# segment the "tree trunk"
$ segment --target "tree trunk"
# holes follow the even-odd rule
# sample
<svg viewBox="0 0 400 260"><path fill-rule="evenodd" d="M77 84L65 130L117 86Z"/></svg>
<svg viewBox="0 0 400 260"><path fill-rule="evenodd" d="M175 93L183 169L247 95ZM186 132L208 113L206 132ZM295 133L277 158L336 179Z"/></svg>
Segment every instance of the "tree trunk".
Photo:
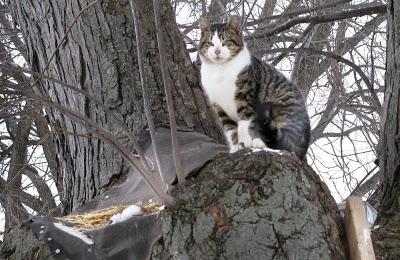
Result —
<svg viewBox="0 0 400 260"><path fill-rule="evenodd" d="M379 166L384 176L384 180L382 184L382 199L380 205L380 212L376 224L376 228L373 232L374 245L376 253L378 259L400 259L400 172L400 103L399 99L400 91L400 23L400 5L399 1L388 0L387 27L388 31L387 50L385 94L383 112L381 122L381 128L379 158Z"/></svg>
<svg viewBox="0 0 400 260"><path fill-rule="evenodd" d="M273 153L260 152L249 155L247 150L231 155L225 154L218 157L204 168L201 172L184 191L177 191L177 196L181 202L177 207L163 214L163 239L154 247L153 259L291 259L345 259L345 254L340 235L343 235L338 219L336 204L327 187L310 167L291 155L280 155Z"/></svg>
<svg viewBox="0 0 400 260"><path fill-rule="evenodd" d="M28 52L29 63L33 70L42 72L49 62L49 67L45 74L76 86L92 94L112 110L120 114L135 136L139 137L147 125L143 108L132 15L128 1L102 1L84 11L72 27L63 43L62 38L81 10L93 1L80 0L24 1L13 1L12 7L14 14L24 34ZM62 199L66 212L92 199L108 185L112 176L118 176L125 172L126 166L122 158L105 143L93 137L90 132L55 110L46 109L53 130L57 133L55 140L57 156L65 186ZM162 24L168 59L168 75L175 84L172 86L177 119L179 125L189 127L222 141L222 137L214 120L208 116L210 111L199 85L198 75L192 64L186 51L182 37L177 27L172 9L167 1L162 1L161 8ZM142 41L145 47L144 56L145 69L152 110L156 126L168 126L168 119L160 70L152 1L134 1L135 6L140 14ZM39 88L42 95L73 109L94 120L115 134L119 129L109 117L97 106L84 97L76 94L51 81L42 81ZM56 52L54 59L49 59Z"/></svg>

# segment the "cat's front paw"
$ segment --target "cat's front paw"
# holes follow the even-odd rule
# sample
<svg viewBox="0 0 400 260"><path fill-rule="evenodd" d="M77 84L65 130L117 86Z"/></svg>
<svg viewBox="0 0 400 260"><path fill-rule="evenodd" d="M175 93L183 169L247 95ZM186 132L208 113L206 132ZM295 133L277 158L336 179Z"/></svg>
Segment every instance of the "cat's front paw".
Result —
<svg viewBox="0 0 400 260"><path fill-rule="evenodd" d="M238 123L238 143L244 145L244 147L248 147L248 148L252 147L253 140L252 136L250 136L249 130L250 120L240 120Z"/></svg>
<svg viewBox="0 0 400 260"><path fill-rule="evenodd" d="M228 152L233 153L234 153L243 148L244 147L240 144L235 144L230 146L230 151Z"/></svg>
<svg viewBox="0 0 400 260"><path fill-rule="evenodd" d="M239 144L243 144L244 147L251 148L262 148L266 147L265 143L259 138L255 138L250 135L249 127L250 125L250 120L240 120L238 124L238 142Z"/></svg>
<svg viewBox="0 0 400 260"><path fill-rule="evenodd" d="M248 139L247 137L243 143L244 147L249 148L253 148L262 149L266 147L265 143L259 138L252 138L250 135Z"/></svg>
<svg viewBox="0 0 400 260"><path fill-rule="evenodd" d="M234 153L243 148L243 146L239 143L238 142L238 136L235 128L234 130L232 130L225 132L227 142L229 146L229 151L230 153Z"/></svg>
<svg viewBox="0 0 400 260"><path fill-rule="evenodd" d="M252 148L263 148L267 147L263 141L259 138L254 138L252 141Z"/></svg>

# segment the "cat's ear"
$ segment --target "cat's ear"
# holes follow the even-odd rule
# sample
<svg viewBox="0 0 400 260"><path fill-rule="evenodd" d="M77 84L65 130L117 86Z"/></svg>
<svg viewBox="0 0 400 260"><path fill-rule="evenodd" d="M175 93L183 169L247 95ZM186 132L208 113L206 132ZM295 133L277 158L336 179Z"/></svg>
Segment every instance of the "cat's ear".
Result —
<svg viewBox="0 0 400 260"><path fill-rule="evenodd" d="M201 16L200 19L200 27L201 31L204 31L210 28L211 26L211 22L208 16Z"/></svg>
<svg viewBox="0 0 400 260"><path fill-rule="evenodd" d="M228 27L238 32L242 31L241 30L241 17L236 15L232 16L229 16L227 24Z"/></svg>

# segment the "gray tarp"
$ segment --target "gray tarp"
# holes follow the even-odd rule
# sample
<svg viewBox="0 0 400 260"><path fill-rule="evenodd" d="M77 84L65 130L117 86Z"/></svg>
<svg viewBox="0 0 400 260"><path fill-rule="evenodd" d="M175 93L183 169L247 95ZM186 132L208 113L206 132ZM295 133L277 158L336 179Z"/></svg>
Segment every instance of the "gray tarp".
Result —
<svg viewBox="0 0 400 260"><path fill-rule="evenodd" d="M32 229L38 238L46 242L52 251L55 259L70 259L74 260L107 259L112 260L135 259L148 259L152 245L161 236L160 221L158 221L158 214L151 215L135 216L123 222L107 226L103 228L84 232L95 243L91 245L86 244L82 240L63 231L54 226L53 222L59 222L59 220L46 217L38 217L33 220ZM136 169L130 169L125 180L121 183L111 188L92 201L73 211L80 214L113 206L134 204L140 201L145 202L151 199L157 202L158 198L145 182ZM205 135L190 131L178 131L178 139L184 172L186 176L199 169L219 152L226 151L228 147L217 143ZM161 128L157 131L157 141L159 146L164 180L170 185L176 180L175 169L171 149L170 133L169 129ZM155 162L152 146L150 142L145 142L144 147L146 157Z"/></svg>

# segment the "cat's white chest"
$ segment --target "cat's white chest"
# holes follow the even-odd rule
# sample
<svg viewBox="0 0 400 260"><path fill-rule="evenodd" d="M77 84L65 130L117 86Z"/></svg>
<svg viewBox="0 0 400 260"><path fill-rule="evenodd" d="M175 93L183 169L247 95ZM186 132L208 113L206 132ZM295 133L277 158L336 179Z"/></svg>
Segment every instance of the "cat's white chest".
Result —
<svg viewBox="0 0 400 260"><path fill-rule="evenodd" d="M239 121L236 104L234 99L237 88L236 83L238 75L244 68L250 64L250 56L246 47L238 56L226 63L222 64L202 64L201 71L201 79L202 85L211 103L219 105L232 120Z"/></svg>
<svg viewBox="0 0 400 260"><path fill-rule="evenodd" d="M206 70L202 74L202 84L205 91L211 103L219 105L232 120L238 121L237 109L234 100L236 89L236 84L237 74L232 76L232 73L226 74L226 70L216 70L212 71Z"/></svg>

